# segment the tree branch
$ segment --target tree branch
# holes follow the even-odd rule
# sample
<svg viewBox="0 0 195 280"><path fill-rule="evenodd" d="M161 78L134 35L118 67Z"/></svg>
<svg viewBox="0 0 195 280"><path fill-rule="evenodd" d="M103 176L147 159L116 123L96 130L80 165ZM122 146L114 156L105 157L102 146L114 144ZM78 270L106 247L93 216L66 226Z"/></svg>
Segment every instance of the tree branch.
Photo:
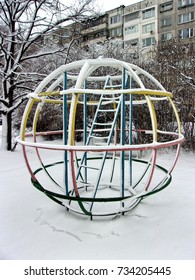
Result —
<svg viewBox="0 0 195 280"><path fill-rule="evenodd" d="M187 83L193 87L195 90L195 78L193 78L189 76L187 76L184 74L178 69L174 66L169 64L168 63L168 67L172 68L173 69L179 73L187 82Z"/></svg>
<svg viewBox="0 0 195 280"><path fill-rule="evenodd" d="M13 101L15 102L16 101L21 98L22 98L25 99L23 98L27 99L29 97L25 96L28 94L27 93L24 93L20 95L15 97ZM32 92L32 89L30 89L26 87L19 87L19 88L27 90Z"/></svg>
<svg viewBox="0 0 195 280"><path fill-rule="evenodd" d="M32 55L28 56L25 57L20 60L20 62L25 62L23 61L37 58L44 56L55 54L59 52L64 50L64 48L60 48L54 51L45 52Z"/></svg>
<svg viewBox="0 0 195 280"><path fill-rule="evenodd" d="M10 106L9 105L7 101L3 98L0 98L0 103L1 103L6 107Z"/></svg>
<svg viewBox="0 0 195 280"><path fill-rule="evenodd" d="M26 99L27 101L27 96L26 95L24 96L17 102L12 106L7 109L7 113L10 113L17 109Z"/></svg>

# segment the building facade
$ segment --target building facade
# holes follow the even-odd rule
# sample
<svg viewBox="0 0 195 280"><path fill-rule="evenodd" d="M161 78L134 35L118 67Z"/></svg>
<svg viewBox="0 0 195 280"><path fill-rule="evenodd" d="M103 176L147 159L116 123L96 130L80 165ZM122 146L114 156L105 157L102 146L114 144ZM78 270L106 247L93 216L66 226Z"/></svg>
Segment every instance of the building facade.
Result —
<svg viewBox="0 0 195 280"><path fill-rule="evenodd" d="M107 11L108 20L109 38L109 39L114 40L122 40L123 42L124 33L123 29L124 23L124 16L123 18L124 10L125 6L123 5L121 6L116 8L109 11Z"/></svg>
<svg viewBox="0 0 195 280"><path fill-rule="evenodd" d="M80 24L80 33L81 41L82 45L86 45L90 43L103 43L108 40L109 33L108 28L108 17L106 13L95 18L91 18L85 21Z"/></svg>
<svg viewBox="0 0 195 280"><path fill-rule="evenodd" d="M136 3L136 4L125 7L124 20L124 44L127 45L132 45L134 46L139 44L140 46L147 47L153 45L158 42L158 9L157 0L146 0Z"/></svg>
<svg viewBox="0 0 195 280"><path fill-rule="evenodd" d="M164 0L159 0L159 18L158 25L159 41L165 41L177 37L182 39L185 43L189 43L195 46L195 0L174 0L170 1Z"/></svg>
<svg viewBox="0 0 195 280"><path fill-rule="evenodd" d="M146 48L173 38L180 38L185 43L191 44L195 50L195 0L144 0L137 3L126 6L120 6L94 18L89 18L83 22L70 25L64 28L64 32L61 27L60 32L64 33L64 37L66 41L74 29L74 36L77 36L84 47L90 44L98 43L102 44L108 40L120 42L124 46L139 46L142 48Z"/></svg>

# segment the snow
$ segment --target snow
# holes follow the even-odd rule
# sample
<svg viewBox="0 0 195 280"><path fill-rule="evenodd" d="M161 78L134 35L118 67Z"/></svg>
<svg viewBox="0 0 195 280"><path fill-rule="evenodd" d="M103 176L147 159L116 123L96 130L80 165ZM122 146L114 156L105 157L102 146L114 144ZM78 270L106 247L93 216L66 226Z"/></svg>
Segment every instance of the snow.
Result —
<svg viewBox="0 0 195 280"><path fill-rule="evenodd" d="M95 219L91 221L88 217L77 215L67 211L61 206L56 204L32 186L29 174L25 165L21 149L19 144L15 152L0 151L0 195L1 199L0 210L0 223L1 227L0 244L0 259L9 260L28 259L39 260L49 259L68 260L85 260L92 259L101 260L116 259L125 260L161 259L178 260L182 259L186 260L195 259L195 245L194 241L195 227L195 205L194 201L195 193L194 183L195 179L194 169L195 165L195 159L194 154L181 152L177 165L173 172L173 180L170 186L161 192L142 201L132 212L114 219L110 218ZM162 161L167 162L173 156L170 152L161 155ZM55 153L47 153L52 163L55 158ZM28 152L31 153L33 148L29 148Z"/></svg>

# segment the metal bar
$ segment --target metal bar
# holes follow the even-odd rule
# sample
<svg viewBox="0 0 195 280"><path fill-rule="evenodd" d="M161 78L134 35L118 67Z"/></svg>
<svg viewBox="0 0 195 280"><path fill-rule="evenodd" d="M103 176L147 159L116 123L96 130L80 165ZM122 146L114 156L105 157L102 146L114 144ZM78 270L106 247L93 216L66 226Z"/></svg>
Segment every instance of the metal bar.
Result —
<svg viewBox="0 0 195 280"><path fill-rule="evenodd" d="M133 96L134 95L130 94L130 98L129 113L129 141L130 147L133 143L133 105L132 107L133 103ZM133 178L133 174L132 170L133 172L132 159L132 150L130 150L129 153L129 174L130 186L132 187ZM133 84L132 77L130 77L130 90L133 86Z"/></svg>
<svg viewBox="0 0 195 280"><path fill-rule="evenodd" d="M83 106L84 112L83 111L84 115L84 137L83 142L84 140L84 145L86 145L87 141L87 95L84 95L84 102ZM87 153L84 153L84 164L87 168ZM84 173L84 179L86 183L87 181L87 174L88 172L86 167ZM87 82L86 79L84 84L85 90L87 87Z"/></svg>
<svg viewBox="0 0 195 280"><path fill-rule="evenodd" d="M68 133L68 117L67 100L67 95L63 95L63 137L64 145L67 145ZM64 151L64 181L66 194L67 196L69 195L68 182L68 152L66 151ZM64 82L63 86L64 90L67 89L67 72L64 72Z"/></svg>
<svg viewBox="0 0 195 280"><path fill-rule="evenodd" d="M121 105L121 145L125 145L125 94L122 94ZM125 175L125 152L123 151L121 151L121 196L124 197ZM123 69L123 80L122 82L123 86L123 90L125 87L125 82L126 72L124 68ZM122 207L124 207L124 203L122 201Z"/></svg>

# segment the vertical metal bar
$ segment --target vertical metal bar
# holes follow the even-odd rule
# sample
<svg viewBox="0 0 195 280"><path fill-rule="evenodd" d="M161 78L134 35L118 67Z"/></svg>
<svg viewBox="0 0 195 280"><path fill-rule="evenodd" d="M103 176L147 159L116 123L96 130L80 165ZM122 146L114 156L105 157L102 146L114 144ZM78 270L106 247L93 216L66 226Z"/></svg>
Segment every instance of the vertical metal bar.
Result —
<svg viewBox="0 0 195 280"><path fill-rule="evenodd" d="M121 112L121 145L125 145L125 94L122 95ZM125 153L123 150L121 153L121 196L124 197L125 181ZM126 72L124 68L123 69L123 82L122 80L123 89L125 89L125 80ZM124 203L122 203L122 208L124 205Z"/></svg>
<svg viewBox="0 0 195 280"><path fill-rule="evenodd" d="M129 113L129 145L132 146L133 140L133 108L132 104L133 99L133 95L131 94L130 95ZM133 174L132 170L133 172L132 159L132 150L130 150L129 153L129 166L130 186L132 187L133 178ZM132 77L130 77L130 89L133 88L133 84Z"/></svg>
<svg viewBox="0 0 195 280"><path fill-rule="evenodd" d="M84 122L83 126L84 124L83 139L84 145L86 145L87 141L87 94L84 94L84 98L83 111L84 118ZM87 153L84 153L84 165L87 166ZM85 167L85 171L84 178L85 182L87 182L87 167ZM87 88L87 82L85 79L84 87Z"/></svg>
<svg viewBox="0 0 195 280"><path fill-rule="evenodd" d="M67 100L67 96L65 93L63 96L63 139L64 145L67 145L68 133L68 115ZM66 195L69 195L68 182L68 155L67 151L64 151L64 183L65 185ZM64 75L64 84L63 86L64 90L67 89L67 72L65 72Z"/></svg>

